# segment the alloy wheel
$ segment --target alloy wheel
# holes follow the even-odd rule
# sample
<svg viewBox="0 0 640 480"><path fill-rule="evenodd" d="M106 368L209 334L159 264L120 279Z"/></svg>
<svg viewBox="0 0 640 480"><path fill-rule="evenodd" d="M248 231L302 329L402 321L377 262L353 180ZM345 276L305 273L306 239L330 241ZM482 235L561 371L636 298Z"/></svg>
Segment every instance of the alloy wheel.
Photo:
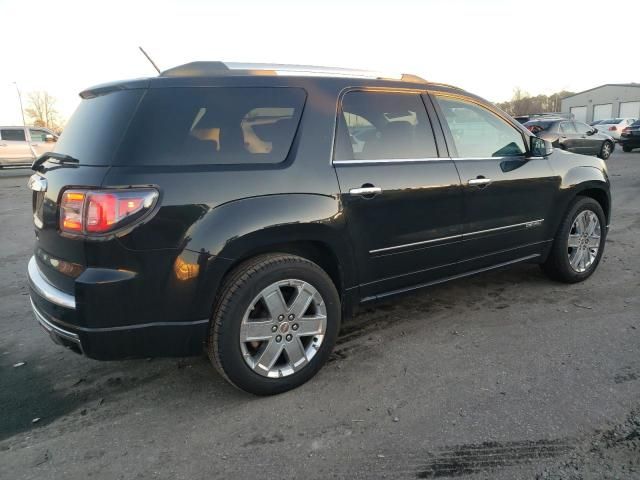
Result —
<svg viewBox="0 0 640 480"><path fill-rule="evenodd" d="M255 372L265 377L276 378L286 377L304 368L316 354L323 341L327 324L326 304L317 289L307 282L295 279L288 279L273 283L260 292L253 300L244 314L240 331L240 347L245 363Z"/></svg>
<svg viewBox="0 0 640 480"><path fill-rule="evenodd" d="M590 210L584 210L578 214L573 223L568 238L568 255L569 263L575 272L582 273L588 270L596 260L600 246L601 236L601 227L597 214Z"/></svg>

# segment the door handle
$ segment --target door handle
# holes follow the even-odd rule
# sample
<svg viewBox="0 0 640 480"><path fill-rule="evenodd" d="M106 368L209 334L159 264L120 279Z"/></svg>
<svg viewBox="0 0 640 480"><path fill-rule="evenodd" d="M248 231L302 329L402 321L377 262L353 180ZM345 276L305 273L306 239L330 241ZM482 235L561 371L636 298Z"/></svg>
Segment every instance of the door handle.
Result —
<svg viewBox="0 0 640 480"><path fill-rule="evenodd" d="M482 187L483 186L488 186L491 182L492 184L492 180L487 178L482 177L478 177L473 179L468 180L467 184L470 186L478 186Z"/></svg>
<svg viewBox="0 0 640 480"><path fill-rule="evenodd" d="M377 187L370 185L366 184L359 188L353 188L349 190L350 195L370 196L374 196L381 193L382 191L381 187Z"/></svg>

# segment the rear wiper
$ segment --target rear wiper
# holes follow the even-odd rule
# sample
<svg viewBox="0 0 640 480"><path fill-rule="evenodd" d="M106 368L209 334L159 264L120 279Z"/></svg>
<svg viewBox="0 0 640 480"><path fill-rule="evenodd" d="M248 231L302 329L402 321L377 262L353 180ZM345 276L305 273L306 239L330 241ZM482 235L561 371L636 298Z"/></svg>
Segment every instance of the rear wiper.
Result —
<svg viewBox="0 0 640 480"><path fill-rule="evenodd" d="M73 163L78 164L79 160L69 155L53 152L45 152L37 159L32 163L31 170L38 171L41 165L49 158L55 159L60 163Z"/></svg>

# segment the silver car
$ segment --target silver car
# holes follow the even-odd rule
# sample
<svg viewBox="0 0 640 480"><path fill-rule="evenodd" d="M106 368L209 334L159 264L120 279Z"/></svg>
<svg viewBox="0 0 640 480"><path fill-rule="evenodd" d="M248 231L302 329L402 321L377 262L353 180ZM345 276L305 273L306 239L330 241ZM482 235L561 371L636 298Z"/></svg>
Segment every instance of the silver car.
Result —
<svg viewBox="0 0 640 480"><path fill-rule="evenodd" d="M0 126L0 166L6 166L28 164L43 153L53 149L53 145L57 140L58 136L52 131L46 128L38 127Z"/></svg>

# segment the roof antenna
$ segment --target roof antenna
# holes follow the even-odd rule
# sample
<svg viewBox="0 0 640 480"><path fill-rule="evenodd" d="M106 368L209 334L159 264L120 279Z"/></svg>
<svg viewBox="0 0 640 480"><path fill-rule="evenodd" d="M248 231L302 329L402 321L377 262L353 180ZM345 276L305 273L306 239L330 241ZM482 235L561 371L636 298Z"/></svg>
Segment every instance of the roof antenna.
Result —
<svg viewBox="0 0 640 480"><path fill-rule="evenodd" d="M139 48L139 49L152 65L155 68L159 75L162 73L156 64L147 53L140 45Z"/></svg>

